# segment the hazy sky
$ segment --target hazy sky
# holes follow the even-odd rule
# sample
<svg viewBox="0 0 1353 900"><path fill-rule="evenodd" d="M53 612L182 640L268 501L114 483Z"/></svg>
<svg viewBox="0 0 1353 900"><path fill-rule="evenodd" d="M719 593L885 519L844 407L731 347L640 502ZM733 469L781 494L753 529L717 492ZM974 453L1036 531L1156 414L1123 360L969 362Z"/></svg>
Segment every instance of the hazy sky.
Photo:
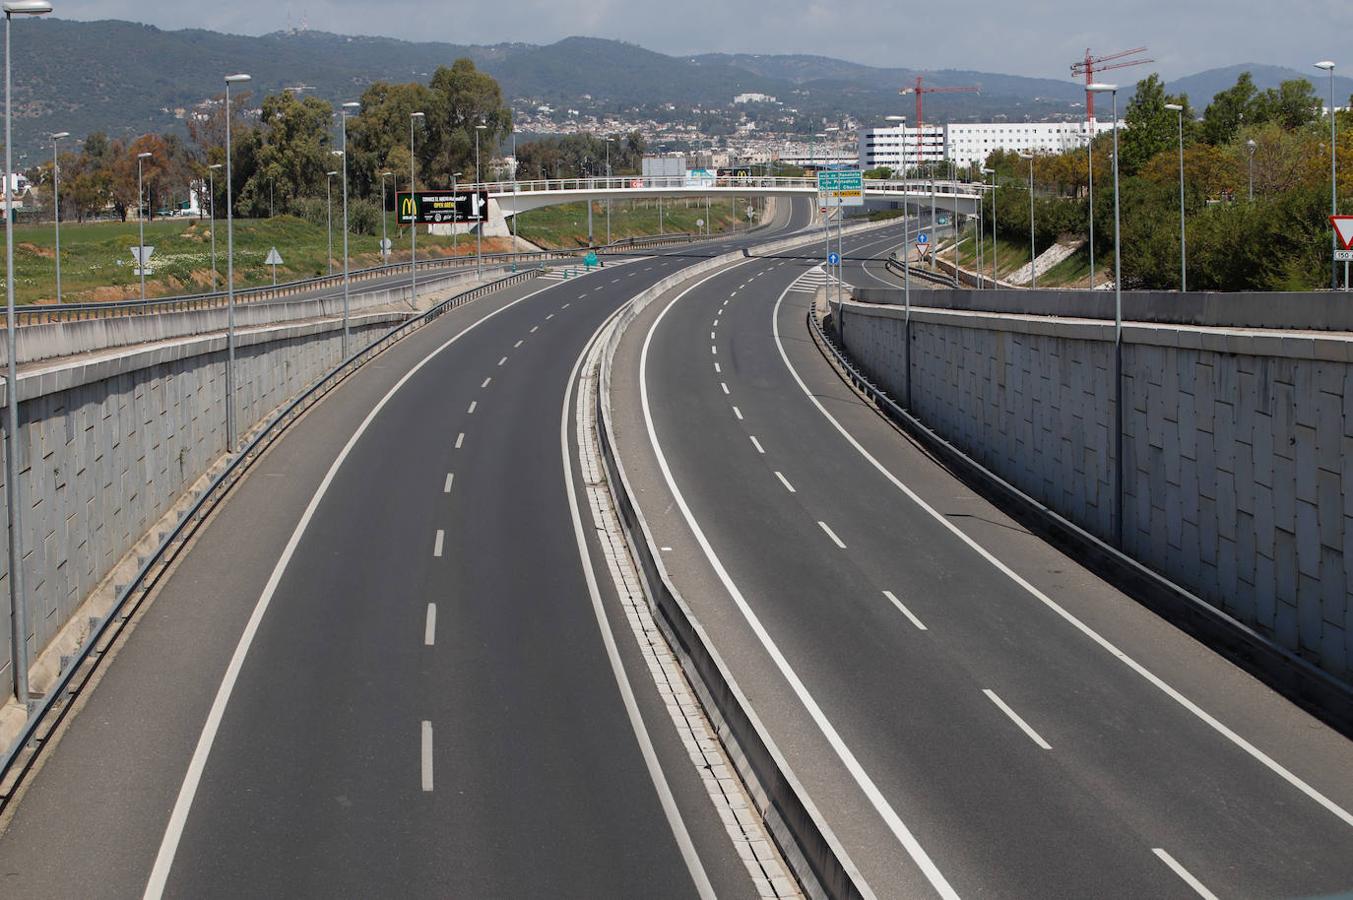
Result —
<svg viewBox="0 0 1353 900"><path fill-rule="evenodd" d="M512 41L547 43L572 34L616 38L670 54L712 51L817 53L872 64L934 69L953 68L1059 78L1068 77L1068 65L1089 47L1100 53L1148 45L1155 69L1168 78L1243 61L1305 67L1317 59L1332 58L1353 72L1353 54L1341 53L1338 39L1353 30L1353 4L1331 0L1192 2L1188 0L1122 0L1113 4L1071 0L971 0L956 6L871 0L784 0L773 3L730 3L725 0L590 0L580 3L522 0L432 3L415 0L228 0L53 0L58 16L80 19L126 18L170 29L197 27L243 34L259 34L308 23L310 28L347 34L376 34L406 39L480 43ZM1136 79L1143 70L1129 70L1123 77Z"/></svg>

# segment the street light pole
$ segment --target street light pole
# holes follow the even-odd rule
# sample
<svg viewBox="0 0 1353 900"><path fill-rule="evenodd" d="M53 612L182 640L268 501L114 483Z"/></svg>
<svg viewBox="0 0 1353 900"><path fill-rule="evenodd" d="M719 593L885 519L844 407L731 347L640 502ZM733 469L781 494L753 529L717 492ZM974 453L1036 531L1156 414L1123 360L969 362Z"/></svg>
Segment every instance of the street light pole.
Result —
<svg viewBox="0 0 1353 900"><path fill-rule="evenodd" d="M146 300L145 274L147 261L145 257L144 230L145 211L144 200L142 166L144 159L152 157L151 152L142 152L137 155L138 189L138 223L139 233L138 266L140 277L140 294L142 302Z"/></svg>
<svg viewBox="0 0 1353 900"><path fill-rule="evenodd" d="M411 225L411 300L415 305L417 301L416 278L416 242L418 210L418 204L416 198L416 160L414 139L415 135L414 122L425 118L425 113L418 111L410 114L410 191L413 204L413 213Z"/></svg>
<svg viewBox="0 0 1353 900"><path fill-rule="evenodd" d="M5 22L5 169L4 178L6 257L6 331L8 352L5 389L6 423L5 433L6 503L9 544L8 577L11 626L11 665L14 695L17 701L26 707L30 701L28 672L29 666L27 614L22 588L22 550L19 520L17 440L19 396L17 378L13 243L12 143L11 23L13 15L42 15L52 11L52 6L42 0L17 0L4 4Z"/></svg>
<svg viewBox="0 0 1353 900"><path fill-rule="evenodd" d="M1180 203L1180 236L1181 258L1181 293L1186 291L1186 254L1185 209L1184 164L1182 118L1183 104L1165 104L1165 109L1177 112L1178 122L1179 191Z"/></svg>
<svg viewBox="0 0 1353 900"><path fill-rule="evenodd" d="M1094 203L1093 198L1093 143L1095 136L1095 120L1091 119L1086 123L1089 130L1087 146L1088 168L1088 245L1089 249L1090 285L1091 290L1095 289Z"/></svg>
<svg viewBox="0 0 1353 900"><path fill-rule="evenodd" d="M1113 138L1115 301L1115 390L1114 413L1115 417L1113 482L1114 486L1114 534L1116 546L1123 547L1124 515L1123 462L1122 454L1123 436L1122 347L1123 326L1121 278L1120 209L1118 129L1116 85L1093 83L1087 86L1087 90L1097 93L1109 92L1112 96L1113 106Z"/></svg>
<svg viewBox="0 0 1353 900"><path fill-rule="evenodd" d="M342 161L342 175L343 251L344 255L343 266L343 295L344 299L343 334L341 349L343 358L347 358L349 341L349 293L350 287L349 264L348 183L348 161L346 155L346 122L349 112L354 109L360 109L360 102L344 102L341 108L341 148L336 155L340 156Z"/></svg>
<svg viewBox="0 0 1353 900"><path fill-rule="evenodd" d="M482 278L482 236L484 221L487 215L487 203L484 209L479 210L479 220L476 224L476 272L477 278ZM476 176L476 191L478 192L483 184L480 165L479 138L479 132L488 128L484 123L475 124L475 154ZM589 214L590 212L590 200L589 202Z"/></svg>
<svg viewBox="0 0 1353 900"><path fill-rule="evenodd" d="M381 254L383 263L388 264L389 253L387 248L389 247L387 228L386 196L385 179L393 175L393 173L389 171L379 173L381 185L382 197L382 231Z"/></svg>
<svg viewBox="0 0 1353 900"><path fill-rule="evenodd" d="M1248 161L1249 183L1248 199L1253 202L1254 196L1253 161L1257 144L1253 139L1249 139L1246 143L1248 154Z"/></svg>
<svg viewBox="0 0 1353 900"><path fill-rule="evenodd" d="M55 230L55 264L56 300L58 305L62 303L60 228L59 177L58 141L69 136L69 132L58 132L50 135L53 145L53 203Z"/></svg>
<svg viewBox="0 0 1353 900"><path fill-rule="evenodd" d="M608 190L612 187L610 180L612 176L611 165L609 159L610 145L615 143L615 139L611 137L605 138L606 150L606 166L607 186ZM608 195L606 203L606 242L609 246L612 240L611 231L611 201Z"/></svg>
<svg viewBox="0 0 1353 900"><path fill-rule="evenodd" d="M518 249L517 238L518 199L518 188L517 173L518 169L517 142L515 131L515 120L512 124L512 149L513 161L512 170L513 192L513 213L511 221L512 249L514 252Z"/></svg>
<svg viewBox="0 0 1353 900"><path fill-rule="evenodd" d="M1329 95L1330 99L1329 112L1331 131L1330 155L1331 167L1331 215L1337 215L1336 147L1337 129L1337 121L1334 100L1334 82L1333 82L1335 63L1331 61L1322 61L1315 64L1315 67L1326 71L1329 76ZM1338 249L1337 236L1331 228L1332 267L1331 274L1331 289L1338 289L1337 261L1333 260L1333 253ZM1348 263L1345 262L1345 290L1349 289L1348 278Z"/></svg>
<svg viewBox="0 0 1353 900"><path fill-rule="evenodd" d="M1037 290L1037 281L1035 231L1034 193L1033 181L1034 175L1034 157L1032 153L1026 154L1020 153L1020 157L1026 157L1029 161L1029 207L1030 213L1031 277L1031 289Z"/></svg>
<svg viewBox="0 0 1353 900"><path fill-rule="evenodd" d="M335 170L326 172L326 223L327 245L327 275L332 278L333 272L332 257L333 253L332 230L332 178L340 173Z"/></svg>
<svg viewBox="0 0 1353 900"><path fill-rule="evenodd" d="M211 224L211 255L213 276L212 281L212 288L213 292L217 290L218 276L215 234L215 209L214 176L216 170L222 168L222 164L208 165L209 179L210 206Z"/></svg>
<svg viewBox="0 0 1353 900"><path fill-rule="evenodd" d="M227 436L227 451L233 455L237 444L237 430L235 412L234 365L235 353L235 314L233 272L233 202L230 85L234 83L244 83L251 80L251 76L243 74L225 76L226 94L225 114L227 143L226 150L227 223L227 311L226 412Z"/></svg>

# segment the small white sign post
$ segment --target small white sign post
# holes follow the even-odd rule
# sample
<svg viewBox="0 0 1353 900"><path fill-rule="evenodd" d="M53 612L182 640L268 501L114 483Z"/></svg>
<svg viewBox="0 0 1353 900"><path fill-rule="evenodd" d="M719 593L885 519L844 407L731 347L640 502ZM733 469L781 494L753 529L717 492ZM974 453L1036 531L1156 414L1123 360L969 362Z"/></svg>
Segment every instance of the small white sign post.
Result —
<svg viewBox="0 0 1353 900"><path fill-rule="evenodd" d="M277 274L276 267L285 262L278 252L277 248L273 246L265 260L265 264L272 266L273 286L277 285Z"/></svg>
<svg viewBox="0 0 1353 900"><path fill-rule="evenodd" d="M129 248L135 262L134 275L141 276L143 268L146 274L153 274L149 267L149 261L155 249L154 245L144 245L146 246L133 247Z"/></svg>

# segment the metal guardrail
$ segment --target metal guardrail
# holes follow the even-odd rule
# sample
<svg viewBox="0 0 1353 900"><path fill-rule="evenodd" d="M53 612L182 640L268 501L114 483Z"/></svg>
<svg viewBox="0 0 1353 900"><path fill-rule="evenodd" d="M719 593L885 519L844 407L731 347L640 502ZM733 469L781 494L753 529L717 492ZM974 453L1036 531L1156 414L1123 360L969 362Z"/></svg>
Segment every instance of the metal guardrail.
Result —
<svg viewBox="0 0 1353 900"><path fill-rule="evenodd" d="M96 668L133 615L209 515L252 464L295 420L366 362L412 332L453 309L485 295L541 275L537 267L499 279L455 295L390 330L337 365L282 408L257 431L208 486L149 555L144 558L130 582L119 589L112 609L96 624L77 652L64 663L57 681L31 712L18 736L0 761L0 816L4 812L40 752L62 722L73 701L88 684Z"/></svg>

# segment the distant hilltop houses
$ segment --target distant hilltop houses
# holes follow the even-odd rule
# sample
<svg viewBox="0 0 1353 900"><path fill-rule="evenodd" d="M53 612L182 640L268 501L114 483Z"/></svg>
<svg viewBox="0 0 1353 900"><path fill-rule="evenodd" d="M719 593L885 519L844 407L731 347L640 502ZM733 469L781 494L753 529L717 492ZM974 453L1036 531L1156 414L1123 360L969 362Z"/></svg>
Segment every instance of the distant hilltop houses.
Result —
<svg viewBox="0 0 1353 900"><path fill-rule="evenodd" d="M777 98L763 93L749 92L735 95L732 102L735 104L760 103L778 103Z"/></svg>

